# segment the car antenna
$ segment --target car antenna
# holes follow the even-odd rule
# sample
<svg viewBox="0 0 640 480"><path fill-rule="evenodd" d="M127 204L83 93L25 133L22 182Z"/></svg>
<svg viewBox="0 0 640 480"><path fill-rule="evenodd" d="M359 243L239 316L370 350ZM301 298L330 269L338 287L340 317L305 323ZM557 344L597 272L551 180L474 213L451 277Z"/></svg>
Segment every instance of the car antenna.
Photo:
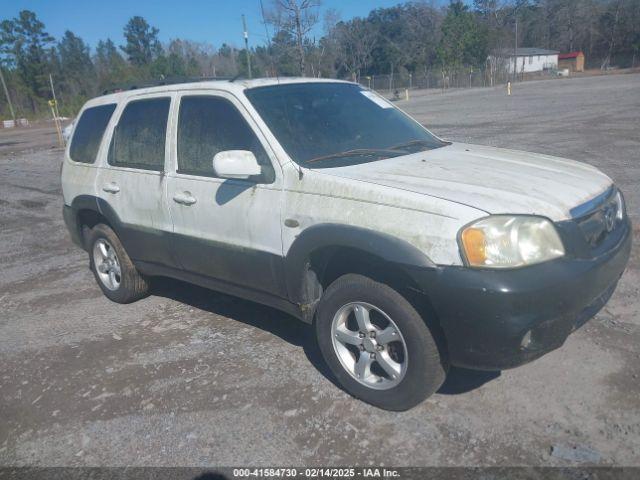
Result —
<svg viewBox="0 0 640 480"><path fill-rule="evenodd" d="M262 0L260 0L260 4L261 12L262 19L265 30L266 36L269 52L273 51L272 50L271 39L269 33L265 16L264 8ZM273 61L273 56L269 55L272 70L276 77L278 84L280 83L278 71Z"/></svg>

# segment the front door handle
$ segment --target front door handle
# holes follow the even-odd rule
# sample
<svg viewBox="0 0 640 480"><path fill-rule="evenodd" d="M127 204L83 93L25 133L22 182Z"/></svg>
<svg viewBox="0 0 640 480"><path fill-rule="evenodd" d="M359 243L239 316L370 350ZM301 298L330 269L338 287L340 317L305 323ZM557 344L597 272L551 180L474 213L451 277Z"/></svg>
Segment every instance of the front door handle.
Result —
<svg viewBox="0 0 640 480"><path fill-rule="evenodd" d="M177 203L188 206L195 204L198 200L189 193L191 192L183 192L176 194L173 198L173 200Z"/></svg>
<svg viewBox="0 0 640 480"><path fill-rule="evenodd" d="M116 194L117 193L120 191L120 187L114 182L111 182L103 187L103 191L110 193Z"/></svg>

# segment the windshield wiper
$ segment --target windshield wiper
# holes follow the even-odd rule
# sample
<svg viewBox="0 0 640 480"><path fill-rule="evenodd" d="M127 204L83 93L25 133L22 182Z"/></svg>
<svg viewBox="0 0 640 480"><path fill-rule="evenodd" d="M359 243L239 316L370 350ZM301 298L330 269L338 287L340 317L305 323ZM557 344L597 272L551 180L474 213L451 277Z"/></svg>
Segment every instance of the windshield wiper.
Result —
<svg viewBox="0 0 640 480"><path fill-rule="evenodd" d="M318 157L304 161L304 164L312 163L325 160L334 159L353 157L374 156L397 156L401 154L398 151L390 149L354 149L346 151Z"/></svg>
<svg viewBox="0 0 640 480"><path fill-rule="evenodd" d="M435 148L432 141L426 140L414 140L402 143L389 147L389 150L395 151L404 149L416 146L424 146L428 147Z"/></svg>

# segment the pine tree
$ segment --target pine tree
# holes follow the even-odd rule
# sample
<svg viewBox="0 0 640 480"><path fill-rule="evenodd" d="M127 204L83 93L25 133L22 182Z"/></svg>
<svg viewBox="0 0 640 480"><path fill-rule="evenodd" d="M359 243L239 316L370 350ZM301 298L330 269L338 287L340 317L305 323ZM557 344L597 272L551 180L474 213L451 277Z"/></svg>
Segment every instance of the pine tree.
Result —
<svg viewBox="0 0 640 480"><path fill-rule="evenodd" d="M126 62L111 39L98 41L95 55L93 59L98 79L98 89L101 91L118 83L124 83L130 79L130 75L129 68Z"/></svg>
<svg viewBox="0 0 640 480"><path fill-rule="evenodd" d="M71 97L79 95L83 97L90 96L95 90L95 69L90 56L90 50L83 40L71 32L67 30L62 39L58 44L57 51L60 64L60 72L63 88L61 94Z"/></svg>
<svg viewBox="0 0 640 480"><path fill-rule="evenodd" d="M15 67L20 82L27 89L31 110L36 113L38 100L48 98L48 76L51 68L50 57L48 48L54 39L45 30L44 24L38 20L34 12L27 10L19 11L18 17L11 20L5 20L0 25L0 51L3 55L5 63Z"/></svg>
<svg viewBox="0 0 640 480"><path fill-rule="evenodd" d="M120 47L126 55L131 64L139 67L148 65L163 52L157 37L159 32L157 28L150 26L142 16L134 16L129 21L124 28L124 34L126 41L126 45Z"/></svg>

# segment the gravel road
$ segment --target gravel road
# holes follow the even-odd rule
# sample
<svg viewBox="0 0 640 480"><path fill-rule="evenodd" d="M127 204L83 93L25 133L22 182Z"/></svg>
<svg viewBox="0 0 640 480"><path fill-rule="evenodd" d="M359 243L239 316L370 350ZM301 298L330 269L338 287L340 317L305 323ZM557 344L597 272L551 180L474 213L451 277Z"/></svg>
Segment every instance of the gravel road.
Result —
<svg viewBox="0 0 640 480"><path fill-rule="evenodd" d="M609 305L594 319L570 337L562 348L522 368L494 373L453 370L440 392L416 408L404 413L384 412L347 396L328 379L313 342L311 329L278 311L175 281L160 281L150 297L131 305L114 305L101 294L88 268L87 255L72 245L62 222L59 171L63 152L53 147L56 137L49 128L0 132L0 465L262 465L345 464L424 465L570 465L574 462L550 453L576 448L593 453L589 460L602 465L640 465L640 266L639 231L636 227L633 258ZM612 177L622 188L636 226L640 219L640 74L519 83L509 98L503 88L440 92L412 92L412 99L398 104L445 138L565 156L593 164Z"/></svg>

